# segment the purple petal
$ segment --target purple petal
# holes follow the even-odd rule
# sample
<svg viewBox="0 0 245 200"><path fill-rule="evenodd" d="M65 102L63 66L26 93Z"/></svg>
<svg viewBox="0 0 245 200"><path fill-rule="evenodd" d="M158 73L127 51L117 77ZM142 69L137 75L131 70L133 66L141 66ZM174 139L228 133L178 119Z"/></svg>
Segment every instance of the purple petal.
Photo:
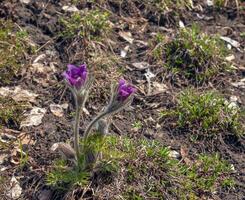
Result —
<svg viewBox="0 0 245 200"><path fill-rule="evenodd" d="M78 71L80 69L76 66L71 64L68 64L67 67L68 68L67 71L72 72Z"/></svg>
<svg viewBox="0 0 245 200"><path fill-rule="evenodd" d="M129 96L135 92L136 92L136 89L132 86L128 84L126 84L126 81L122 79L119 81L118 92L118 100L122 101L126 100Z"/></svg>
<svg viewBox="0 0 245 200"><path fill-rule="evenodd" d="M74 65L70 64L68 64L67 67L68 67L67 71L63 73L64 78L67 80L70 85L75 87L79 90L82 86L86 80L87 76L87 69L85 64L81 65L78 67Z"/></svg>
<svg viewBox="0 0 245 200"><path fill-rule="evenodd" d="M120 79L119 82L119 87L120 87L126 84L126 81L124 79Z"/></svg>

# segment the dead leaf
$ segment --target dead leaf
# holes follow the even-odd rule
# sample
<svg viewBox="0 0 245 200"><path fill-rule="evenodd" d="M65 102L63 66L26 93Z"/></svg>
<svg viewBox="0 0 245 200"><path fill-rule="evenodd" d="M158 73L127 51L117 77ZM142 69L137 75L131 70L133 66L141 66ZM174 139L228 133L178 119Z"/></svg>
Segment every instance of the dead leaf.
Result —
<svg viewBox="0 0 245 200"><path fill-rule="evenodd" d="M66 103L61 105L57 104L50 104L50 110L55 116L59 117L63 117L64 115L64 109L67 109L68 108L68 104Z"/></svg>
<svg viewBox="0 0 245 200"><path fill-rule="evenodd" d="M73 148L68 144L63 142L58 142L60 143L54 143L51 148L50 150L54 152L56 151L63 157L66 159L71 160L75 160L76 154Z"/></svg>
<svg viewBox="0 0 245 200"><path fill-rule="evenodd" d="M208 6L213 6L214 4L213 0L207 0L206 3Z"/></svg>
<svg viewBox="0 0 245 200"><path fill-rule="evenodd" d="M183 21L180 20L179 23L179 27L181 28L185 28L185 26L183 22Z"/></svg>
<svg viewBox="0 0 245 200"><path fill-rule="evenodd" d="M149 68L149 63L145 62L139 62L131 64L136 68L140 70L143 70Z"/></svg>
<svg viewBox="0 0 245 200"><path fill-rule="evenodd" d="M26 154L23 150L22 152L18 147L15 147L11 152L11 157L10 162L15 165L19 165L21 161L20 160L21 156L26 156Z"/></svg>
<svg viewBox="0 0 245 200"><path fill-rule="evenodd" d="M7 196L13 199L18 199L20 196L22 192L22 188L21 188L19 183L15 177L14 176L11 178L10 185L11 183L10 188L10 190L6 192Z"/></svg>
<svg viewBox="0 0 245 200"><path fill-rule="evenodd" d="M90 114L88 110L84 107L82 110L85 114L89 116Z"/></svg>
<svg viewBox="0 0 245 200"><path fill-rule="evenodd" d="M21 3L28 4L32 1L30 0L20 0Z"/></svg>
<svg viewBox="0 0 245 200"><path fill-rule="evenodd" d="M27 90L22 89L20 86L15 86L17 87L1 87L0 90L0 96L5 97L9 97L11 98L17 102L35 102L35 100L38 95Z"/></svg>
<svg viewBox="0 0 245 200"><path fill-rule="evenodd" d="M43 59L47 56L45 54L41 54L37 56L37 57L33 62L33 63L37 63L38 61Z"/></svg>
<svg viewBox="0 0 245 200"><path fill-rule="evenodd" d="M221 39L227 42L231 45L236 48L239 48L240 47L240 43L228 37L220 36Z"/></svg>
<svg viewBox="0 0 245 200"><path fill-rule="evenodd" d="M227 61L231 61L235 59L235 56L234 55L230 55L225 58Z"/></svg>
<svg viewBox="0 0 245 200"><path fill-rule="evenodd" d="M242 79L238 82L231 83L231 85L235 86L233 87L241 88L245 88L245 78Z"/></svg>
<svg viewBox="0 0 245 200"><path fill-rule="evenodd" d="M0 165L3 164L8 156L8 154L0 154Z"/></svg>
<svg viewBox="0 0 245 200"><path fill-rule="evenodd" d="M186 147L182 146L181 145L180 152L181 156L186 164L189 166L192 166L193 162L188 158L188 149Z"/></svg>
<svg viewBox="0 0 245 200"><path fill-rule="evenodd" d="M63 5L62 10L69 12L78 12L79 11L77 7L74 5L70 5L72 6L64 6Z"/></svg>
<svg viewBox="0 0 245 200"><path fill-rule="evenodd" d="M166 91L167 91L168 88L167 85L163 84L164 83L153 82L152 85L152 95L154 95L162 93Z"/></svg>
<svg viewBox="0 0 245 200"><path fill-rule="evenodd" d="M136 40L137 43L144 47L148 46L149 45L148 42L140 40Z"/></svg>
<svg viewBox="0 0 245 200"><path fill-rule="evenodd" d="M134 39L133 40L131 32L127 32L121 31L119 32L119 36L123 38L125 40L131 44L133 43Z"/></svg>
<svg viewBox="0 0 245 200"><path fill-rule="evenodd" d="M156 75L151 72L149 68L148 68L146 73L144 74L146 78L148 84L147 87L147 95L150 95L151 93L151 78L154 78Z"/></svg>
<svg viewBox="0 0 245 200"><path fill-rule="evenodd" d="M22 132L19 136L20 140L21 140L21 144L24 145L31 145L35 144L35 141L32 139L30 134Z"/></svg>
<svg viewBox="0 0 245 200"><path fill-rule="evenodd" d="M121 50L120 56L124 58L125 58L128 52L129 48L128 44L123 50Z"/></svg>
<svg viewBox="0 0 245 200"><path fill-rule="evenodd" d="M44 116L46 112L46 109L44 108L35 107L27 114L25 114L26 118L21 122L20 127L23 128L21 127L37 126L41 124L42 123L42 119Z"/></svg>

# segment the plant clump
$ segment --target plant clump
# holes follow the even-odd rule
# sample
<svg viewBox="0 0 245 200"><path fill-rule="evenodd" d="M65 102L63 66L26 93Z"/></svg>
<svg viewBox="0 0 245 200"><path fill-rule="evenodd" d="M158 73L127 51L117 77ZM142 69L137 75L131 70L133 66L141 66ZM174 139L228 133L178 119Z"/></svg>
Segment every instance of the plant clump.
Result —
<svg viewBox="0 0 245 200"><path fill-rule="evenodd" d="M25 31L21 30L16 32L14 24L10 21L6 21L0 20L0 74L0 84L9 84L12 80L17 74L21 68L21 61L24 57L25 51L26 53L29 49L25 39L28 35L29 34Z"/></svg>
<svg viewBox="0 0 245 200"><path fill-rule="evenodd" d="M225 61L225 57L228 53L226 48L223 42L216 36L211 36L205 33L201 33L197 26L193 26L190 28L181 28L177 36L171 41L160 44L153 50L153 54L154 58L161 62L164 60L164 67L166 67L168 71L170 71L173 76L184 78L196 84L199 84L212 79L219 74L228 70L230 65Z"/></svg>

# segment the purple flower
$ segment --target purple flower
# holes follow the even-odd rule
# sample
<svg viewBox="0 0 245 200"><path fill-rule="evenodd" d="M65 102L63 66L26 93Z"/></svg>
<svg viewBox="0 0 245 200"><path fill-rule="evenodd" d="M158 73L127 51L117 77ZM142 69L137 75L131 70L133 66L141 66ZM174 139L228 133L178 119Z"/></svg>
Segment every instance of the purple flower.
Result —
<svg viewBox="0 0 245 200"><path fill-rule="evenodd" d="M87 69L85 64L82 65L78 67L74 65L70 64L68 64L68 68L67 71L64 72L63 75L68 83L71 87L75 87L78 90L82 89L81 88L85 83L87 76Z"/></svg>
<svg viewBox="0 0 245 200"><path fill-rule="evenodd" d="M120 101L124 101L132 94L136 92L136 89L132 86L126 83L127 82L123 79L122 78L119 82L118 89L118 98L116 98Z"/></svg>

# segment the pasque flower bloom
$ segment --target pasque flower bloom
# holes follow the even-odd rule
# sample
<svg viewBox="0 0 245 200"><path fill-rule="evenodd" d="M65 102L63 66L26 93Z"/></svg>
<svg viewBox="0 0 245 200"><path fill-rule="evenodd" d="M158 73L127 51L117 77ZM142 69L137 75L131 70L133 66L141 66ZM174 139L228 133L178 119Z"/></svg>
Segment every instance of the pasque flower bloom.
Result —
<svg viewBox="0 0 245 200"><path fill-rule="evenodd" d="M128 85L124 79L121 79L118 84L113 86L111 92L111 97L110 101L108 105L105 109L105 112L108 114L113 114L121 110L132 102L135 91L136 93L136 88L129 84Z"/></svg>
<svg viewBox="0 0 245 200"><path fill-rule="evenodd" d="M118 89L118 96L117 100L121 101L125 101L130 95L136 92L136 89L132 86L126 83L127 82L123 79L122 78L119 82Z"/></svg>
<svg viewBox="0 0 245 200"><path fill-rule="evenodd" d="M78 161L80 153L79 146L79 133L80 113L81 109L84 108L86 100L87 100L89 92L89 90L92 84L92 78L87 75L89 75L87 69L86 65L84 64L77 66L70 64L68 64L68 68L63 74L64 78L65 78L67 86L70 88L74 96L76 107L75 117L74 130L74 145L76 154L76 158Z"/></svg>
<svg viewBox="0 0 245 200"><path fill-rule="evenodd" d="M87 69L85 64L82 65L78 67L74 65L70 64L68 64L68 68L67 71L64 72L63 75L65 78L68 84L72 87L78 89L76 90L80 90L83 85L85 84L87 77Z"/></svg>

